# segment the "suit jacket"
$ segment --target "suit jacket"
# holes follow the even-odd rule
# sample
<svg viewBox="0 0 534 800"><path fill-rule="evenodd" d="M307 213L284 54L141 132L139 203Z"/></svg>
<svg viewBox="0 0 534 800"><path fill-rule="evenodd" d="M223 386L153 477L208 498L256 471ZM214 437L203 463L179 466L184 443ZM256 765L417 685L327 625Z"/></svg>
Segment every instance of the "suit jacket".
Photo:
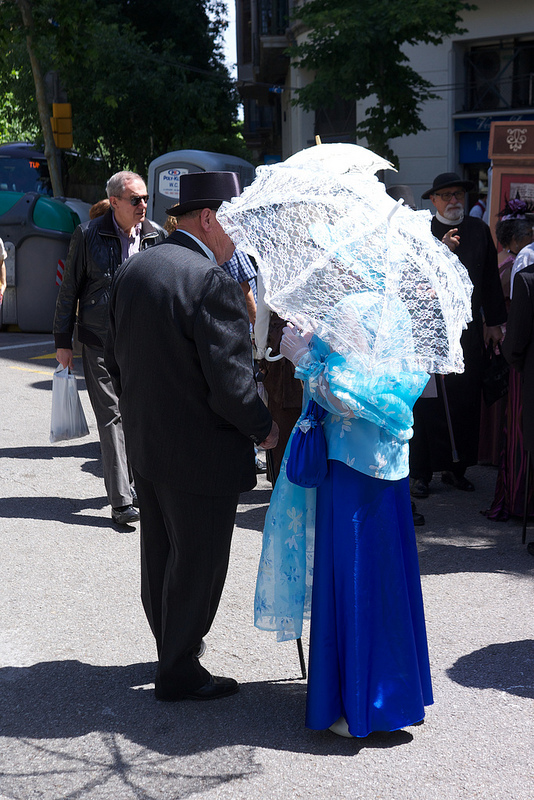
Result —
<svg viewBox="0 0 534 800"><path fill-rule="evenodd" d="M115 276L110 301L110 327L104 355L119 399L128 456L133 468L144 477L155 482L174 482L183 491L201 495L224 496L252 489L256 482L253 443L263 441L271 430L272 418L258 395L254 377L248 318L243 294L240 285L209 259L195 241L178 230L162 243L126 260Z"/></svg>
<svg viewBox="0 0 534 800"><path fill-rule="evenodd" d="M525 449L534 452L534 263L516 274L514 281L505 339L502 344L503 353L510 364L522 374L523 400L522 420Z"/></svg>

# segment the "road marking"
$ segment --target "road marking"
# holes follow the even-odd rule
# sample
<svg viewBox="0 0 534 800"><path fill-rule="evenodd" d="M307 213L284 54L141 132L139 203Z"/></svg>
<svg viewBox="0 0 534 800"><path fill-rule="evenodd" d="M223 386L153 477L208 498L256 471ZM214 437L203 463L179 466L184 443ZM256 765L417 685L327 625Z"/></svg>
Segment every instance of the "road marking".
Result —
<svg viewBox="0 0 534 800"><path fill-rule="evenodd" d="M52 359L56 359L56 351L52 352L54 353L42 355L34 357L31 357L30 360L36 360L43 359L41 360ZM75 355L72 357L77 358L81 358L81 355Z"/></svg>
<svg viewBox="0 0 534 800"><path fill-rule="evenodd" d="M43 374L47 375L51 377L54 373L50 371L47 371L27 368L15 366L11 366L8 368L21 371L25 371L34 373Z"/></svg>
<svg viewBox="0 0 534 800"><path fill-rule="evenodd" d="M40 346L52 344L55 342L52 340L47 340L49 341L27 343L23 344L14 345L6 346L1 346L0 351L25 348L30 347Z"/></svg>

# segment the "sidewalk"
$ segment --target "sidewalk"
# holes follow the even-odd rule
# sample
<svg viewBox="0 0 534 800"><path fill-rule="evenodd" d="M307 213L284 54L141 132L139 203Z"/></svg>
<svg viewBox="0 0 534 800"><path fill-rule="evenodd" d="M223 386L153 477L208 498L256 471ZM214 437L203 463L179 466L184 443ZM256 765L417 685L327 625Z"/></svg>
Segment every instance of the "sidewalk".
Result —
<svg viewBox="0 0 534 800"><path fill-rule="evenodd" d="M116 528L111 521L102 483L96 427L81 378L80 385L91 434L84 439L52 445L48 442L52 375L55 364L50 336L0 333L0 610L0 800L177 800L185 797L206 800L346 800L531 800L534 789L534 559L521 544L521 521L489 522L480 512L491 503L496 470L477 466L467 472L477 491L465 494L434 480L430 497L417 503L427 522L417 530L435 698L423 725L390 734L374 734L364 740L348 740L304 728L305 682L301 678L295 643L277 644L274 636L253 628L253 599L263 520L271 488L262 475L255 490L241 497L228 579L218 615L207 641L206 666L216 674L229 675L242 682L239 695L212 703L157 703L151 690L156 650L139 599L139 528ZM527 541L534 540L534 524L527 532Z"/></svg>

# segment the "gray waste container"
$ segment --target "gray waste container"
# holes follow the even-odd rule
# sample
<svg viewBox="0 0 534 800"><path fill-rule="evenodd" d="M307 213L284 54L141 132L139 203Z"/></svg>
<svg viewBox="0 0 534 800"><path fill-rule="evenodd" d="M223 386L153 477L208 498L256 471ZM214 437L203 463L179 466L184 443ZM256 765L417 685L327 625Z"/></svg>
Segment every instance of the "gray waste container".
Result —
<svg viewBox="0 0 534 800"><path fill-rule="evenodd" d="M71 236L79 222L79 216L64 203L34 192L22 193L0 191L0 236L3 240L8 254L6 262L7 288L4 298L1 321L3 325L16 324L23 332L51 332L58 289L56 278L59 266L65 263Z"/></svg>
<svg viewBox="0 0 534 800"><path fill-rule="evenodd" d="M238 173L242 189L249 185L255 178L255 169L252 164L239 157L206 151L194 150L180 150L167 153L155 159L149 164L148 177L148 187L149 199L147 216L163 226L167 216L165 210L179 202L179 180L180 174L192 172L215 171L230 171Z"/></svg>

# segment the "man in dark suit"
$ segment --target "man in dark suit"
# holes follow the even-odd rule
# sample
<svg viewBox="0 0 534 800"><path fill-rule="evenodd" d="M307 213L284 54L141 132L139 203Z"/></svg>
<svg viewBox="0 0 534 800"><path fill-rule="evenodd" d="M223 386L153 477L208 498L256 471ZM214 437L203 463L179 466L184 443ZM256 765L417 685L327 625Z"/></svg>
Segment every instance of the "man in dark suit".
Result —
<svg viewBox="0 0 534 800"><path fill-rule="evenodd" d="M128 455L134 474L141 515L141 590L144 608L157 644L158 664L154 688L159 700L212 699L236 693L236 680L212 676L199 662L199 651L217 610L227 570L232 532L239 493L252 489L256 482L254 444L269 448L275 446L278 434L276 425L258 395L254 378L248 318L243 293L238 283L218 266L230 258L235 248L215 217L220 203L240 193L235 173L191 173L180 176L180 203L166 212L178 218L178 229L159 246L129 259L115 277L110 303L110 328L105 358L119 398Z"/></svg>

